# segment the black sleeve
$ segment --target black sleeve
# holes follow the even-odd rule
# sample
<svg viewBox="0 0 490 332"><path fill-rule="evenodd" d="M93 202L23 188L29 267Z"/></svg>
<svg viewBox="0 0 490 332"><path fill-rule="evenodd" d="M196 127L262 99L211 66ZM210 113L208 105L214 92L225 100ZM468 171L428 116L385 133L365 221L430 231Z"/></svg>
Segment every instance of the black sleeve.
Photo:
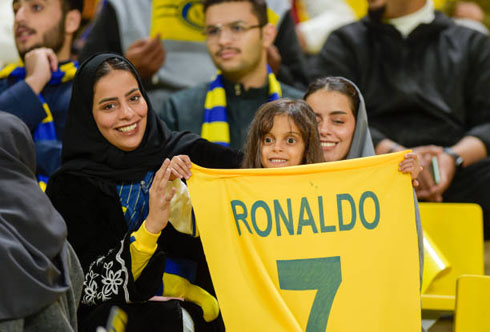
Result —
<svg viewBox="0 0 490 332"><path fill-rule="evenodd" d="M46 191L56 209L63 217L67 225L68 233L68 239L78 256L85 274L84 288L82 295L82 303L89 306L96 305L103 302L115 300L127 303L147 300L155 294L162 285L162 280L165 264L165 256L159 246L136 282L134 281L131 270L130 238L118 199L110 194L110 186L103 183L90 181L85 177L67 174L62 174L51 178Z"/></svg>
<svg viewBox="0 0 490 332"><path fill-rule="evenodd" d="M79 59L81 62L96 53L103 52L111 52L123 55L120 38L117 17L114 9L109 2L105 2L104 6L97 18L94 25L80 54Z"/></svg>
<svg viewBox="0 0 490 332"><path fill-rule="evenodd" d="M309 82L309 75L307 69L305 57L303 53L296 35L294 22L293 21L289 10L284 16L279 26L277 35L274 44L277 48L281 56L282 60L277 77L279 81L283 82L289 85L296 87L301 90L305 89Z"/></svg>
<svg viewBox="0 0 490 332"><path fill-rule="evenodd" d="M475 32L468 49L469 55L470 70L466 79L467 83L465 90L465 95L467 112L468 130L465 136L472 136L478 138L485 144L487 152L487 156L490 155L490 91L489 87L490 79L490 38L481 34Z"/></svg>
<svg viewBox="0 0 490 332"><path fill-rule="evenodd" d="M191 145L188 154L192 162L201 166L209 168L219 168L223 169L232 168L239 168L243 158L243 153L221 145L213 143L201 138Z"/></svg>
<svg viewBox="0 0 490 332"><path fill-rule="evenodd" d="M371 126L369 126L369 129L371 134L374 147L376 148L376 146L384 139L388 137L379 130L378 129Z"/></svg>
<svg viewBox="0 0 490 332"><path fill-rule="evenodd" d="M196 134L188 131L173 131L166 144L166 155L170 158L177 155L183 154L189 156L192 162L200 166L210 168L219 168L223 169L230 168L239 168L243 157L243 153L234 149L210 142Z"/></svg>
<svg viewBox="0 0 490 332"><path fill-rule="evenodd" d="M357 68L356 51L351 42L348 33L346 33L340 28L331 33L327 39L320 52L316 56L312 57L309 66L311 75L313 79L328 76L342 76L351 80L359 86L358 75L361 71Z"/></svg>

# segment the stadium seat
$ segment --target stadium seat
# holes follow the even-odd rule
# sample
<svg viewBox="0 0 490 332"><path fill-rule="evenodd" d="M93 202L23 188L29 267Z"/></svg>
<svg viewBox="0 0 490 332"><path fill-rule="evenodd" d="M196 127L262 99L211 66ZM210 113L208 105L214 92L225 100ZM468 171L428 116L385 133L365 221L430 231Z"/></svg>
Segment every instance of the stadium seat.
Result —
<svg viewBox="0 0 490 332"><path fill-rule="evenodd" d="M456 283L457 278L463 274L484 275L483 240L483 223L481 207L477 204L461 203L419 203L423 232L428 234L432 243L447 261L449 268L443 273L435 275L429 285L424 285L425 290L422 294L422 311L451 312L455 311ZM424 262L424 270L429 261Z"/></svg>
<svg viewBox="0 0 490 332"><path fill-rule="evenodd" d="M457 279L456 302L454 332L486 332L490 331L490 276L472 275L462 275Z"/></svg>

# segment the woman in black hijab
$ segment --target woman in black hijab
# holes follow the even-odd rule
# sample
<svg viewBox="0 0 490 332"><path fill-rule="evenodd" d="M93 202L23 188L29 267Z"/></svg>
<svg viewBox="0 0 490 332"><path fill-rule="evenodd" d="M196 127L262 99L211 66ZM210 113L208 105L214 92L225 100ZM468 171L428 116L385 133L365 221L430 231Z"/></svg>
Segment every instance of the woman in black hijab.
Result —
<svg viewBox="0 0 490 332"><path fill-rule="evenodd" d="M83 276L79 262L66 240L66 227L62 218L39 187L34 174L36 169L34 145L30 131L20 119L7 113L0 112L0 260L1 264L0 283L0 331L76 331L76 309L80 296Z"/></svg>
<svg viewBox="0 0 490 332"><path fill-rule="evenodd" d="M162 164L165 159L181 154L187 154L192 161L207 167L237 167L240 162L240 154L202 139L195 134L170 132L153 111L136 70L124 57L113 54L100 54L87 59L80 67L74 79L72 97L63 139L62 168L51 177L46 192L67 223L69 239L78 255L85 272L85 283L79 315L81 331L94 331L97 326L104 325L112 305L116 304L128 313L128 324L125 331L183 331L181 301L147 301L156 294L167 295L166 286L162 281L167 254L181 254L186 250L195 255L193 248L186 248L187 239L173 231L171 225L167 225L170 202L168 161ZM186 302L185 307L192 312L196 308ZM206 319L206 308L202 306Z"/></svg>

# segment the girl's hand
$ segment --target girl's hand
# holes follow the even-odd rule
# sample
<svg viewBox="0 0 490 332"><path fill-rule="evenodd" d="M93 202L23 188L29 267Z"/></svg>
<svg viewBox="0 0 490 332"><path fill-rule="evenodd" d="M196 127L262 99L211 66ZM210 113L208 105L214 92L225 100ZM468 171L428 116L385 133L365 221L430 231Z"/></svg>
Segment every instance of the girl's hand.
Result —
<svg viewBox="0 0 490 332"><path fill-rule="evenodd" d="M173 157L170 163L170 167L171 171L170 181L172 181L178 178L180 179L184 178L188 180L192 174L190 171L192 165L191 162L190 158L186 155L178 155Z"/></svg>
<svg viewBox="0 0 490 332"><path fill-rule="evenodd" d="M149 192L149 212L145 224L146 228L150 233L157 234L163 230L167 225L170 213L170 203L172 198L175 193L175 188L167 189L170 188L169 179L171 174L170 161L167 157L160 168L155 174L152 185Z"/></svg>
<svg viewBox="0 0 490 332"><path fill-rule="evenodd" d="M404 159L400 164L399 170L403 173L409 173L411 174L412 182L413 187L418 187L419 183L416 178L417 178L419 174L423 169L418 159L417 154L413 153L409 153L407 154L406 154Z"/></svg>

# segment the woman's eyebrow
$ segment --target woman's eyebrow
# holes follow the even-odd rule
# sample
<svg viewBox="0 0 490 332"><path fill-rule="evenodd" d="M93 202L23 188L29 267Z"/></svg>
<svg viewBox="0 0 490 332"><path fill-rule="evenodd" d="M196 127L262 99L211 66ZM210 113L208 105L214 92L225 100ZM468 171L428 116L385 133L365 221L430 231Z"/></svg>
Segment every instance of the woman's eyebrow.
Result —
<svg viewBox="0 0 490 332"><path fill-rule="evenodd" d="M98 104L99 104L109 101L116 101L119 99L116 97L107 97L109 98L104 98L99 101Z"/></svg>
<svg viewBox="0 0 490 332"><path fill-rule="evenodd" d="M126 97L133 93L134 92L140 90L138 88L134 88L132 89L124 95L126 96Z"/></svg>
<svg viewBox="0 0 490 332"><path fill-rule="evenodd" d="M342 110L336 110L329 113L331 115L344 114L348 114L348 113Z"/></svg>
<svg viewBox="0 0 490 332"><path fill-rule="evenodd" d="M102 99L97 103L100 104L109 101L116 101L119 99L116 97L110 97ZM130 95L134 92L139 90L138 88L134 88L125 94L126 97Z"/></svg>

